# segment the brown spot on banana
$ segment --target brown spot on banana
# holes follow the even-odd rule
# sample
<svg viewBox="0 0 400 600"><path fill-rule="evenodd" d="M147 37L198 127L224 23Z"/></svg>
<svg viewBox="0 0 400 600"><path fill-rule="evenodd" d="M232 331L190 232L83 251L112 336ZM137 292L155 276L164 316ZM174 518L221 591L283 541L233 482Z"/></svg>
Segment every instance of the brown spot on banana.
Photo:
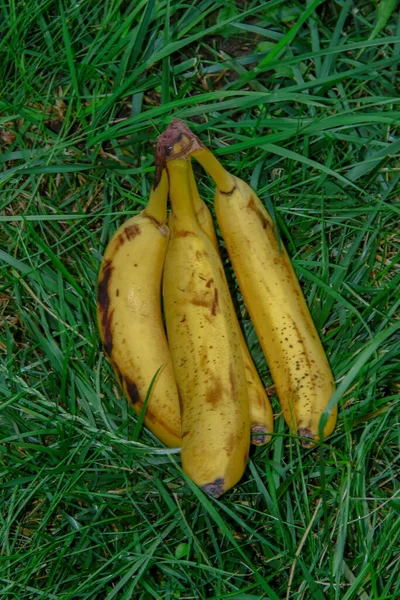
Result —
<svg viewBox="0 0 400 600"><path fill-rule="evenodd" d="M117 237L114 241L113 253L116 254L123 244L127 241L129 241L138 235L140 235L141 231L140 227L136 224L131 224L133 225L128 225L122 229L121 233Z"/></svg>
<svg viewBox="0 0 400 600"><path fill-rule="evenodd" d="M216 287L214 290L214 297L213 302L211 308L211 313L214 317L216 315L218 307L218 291Z"/></svg>
<svg viewBox="0 0 400 600"><path fill-rule="evenodd" d="M197 298L193 298L190 303L196 306L202 306L208 308L210 307L210 300L206 298L199 297Z"/></svg>
<svg viewBox="0 0 400 600"><path fill-rule="evenodd" d="M224 388L221 382L218 378L214 377L213 385L206 393L206 399L205 397L206 402L211 404L212 406L216 406L219 402L221 398L224 391Z"/></svg>
<svg viewBox="0 0 400 600"><path fill-rule="evenodd" d="M141 401L138 389L135 383L125 377L124 381L125 385L125 390L128 397L132 403L133 405Z"/></svg>
<svg viewBox="0 0 400 600"><path fill-rule="evenodd" d="M208 280L206 284L206 287L209 288L210 288L212 284L215 281L212 278Z"/></svg>
<svg viewBox="0 0 400 600"><path fill-rule="evenodd" d="M103 345L108 356L110 357L112 352L113 340L111 328L114 310L110 311L110 307L109 286L112 274L113 268L112 262L109 260L105 260L102 267L99 279L97 294L97 304L100 317L100 321Z"/></svg>
<svg viewBox="0 0 400 600"><path fill-rule="evenodd" d="M128 241L129 241L141 233L141 229L140 229L139 225L135 224L124 227L124 231L125 235Z"/></svg>

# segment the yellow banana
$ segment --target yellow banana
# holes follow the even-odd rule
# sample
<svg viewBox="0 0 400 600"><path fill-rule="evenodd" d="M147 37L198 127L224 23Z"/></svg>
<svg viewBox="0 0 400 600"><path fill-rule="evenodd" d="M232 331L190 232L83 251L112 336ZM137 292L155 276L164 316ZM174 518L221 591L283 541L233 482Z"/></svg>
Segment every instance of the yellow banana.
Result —
<svg viewBox="0 0 400 600"><path fill-rule="evenodd" d="M252 435L251 442L256 445L264 445L270 441L273 430L273 411L267 394L258 374L250 353L248 349L246 341L238 324L240 335L240 343L247 384L251 429ZM218 242L211 213L206 205L202 200L199 194L192 167L189 159L189 176L190 190L195 214L198 223L205 234L209 237L218 253L219 253ZM232 309L235 314L234 306Z"/></svg>
<svg viewBox="0 0 400 600"><path fill-rule="evenodd" d="M116 231L106 248L99 275L97 301L97 318L102 342L121 386L136 412L140 413L154 377L145 413L144 424L167 446L180 446L181 442L179 398L170 354L163 326L161 311L161 280L170 231L166 224L166 206L168 194L168 177L164 169L153 185L147 207L137 215L131 218Z"/></svg>
<svg viewBox="0 0 400 600"><path fill-rule="evenodd" d="M303 446L310 447L319 439L319 427L320 419L335 388L332 373L326 356L286 250L278 241L274 225L268 213L256 194L243 180L228 173L211 152L197 141L189 144L193 155L213 178L217 186L215 197L215 208L218 221L242 294L269 365L286 421L291 430L303 438ZM331 434L336 424L337 412L337 407L331 413L322 433L324 439Z"/></svg>
<svg viewBox="0 0 400 600"><path fill-rule="evenodd" d="M219 255L219 245L213 222L212 216L207 206L200 196L194 174L190 158L189 160L189 179L190 191L193 207L196 217L196 219L200 227L209 238L213 244Z"/></svg>
<svg viewBox="0 0 400 600"><path fill-rule="evenodd" d="M188 174L188 161L178 159L167 162L172 210L170 221L171 235L164 268L164 306L169 344L181 400L182 440L182 467L191 479L213 496L217 497L238 482L243 474L248 458L250 431L247 389L240 347L240 337L220 259L212 243L198 225L192 204ZM159 139L160 152L168 153L163 145L165 139L161 135Z"/></svg>

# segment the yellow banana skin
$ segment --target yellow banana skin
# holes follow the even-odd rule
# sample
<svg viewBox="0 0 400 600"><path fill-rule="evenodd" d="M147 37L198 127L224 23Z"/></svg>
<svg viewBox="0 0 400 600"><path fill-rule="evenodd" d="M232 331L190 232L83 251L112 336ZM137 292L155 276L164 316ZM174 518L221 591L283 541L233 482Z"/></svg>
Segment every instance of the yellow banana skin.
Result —
<svg viewBox="0 0 400 600"><path fill-rule="evenodd" d="M247 384L251 430L252 433L251 442L256 445L264 445L270 441L274 423L272 408L267 394L258 374L250 353L248 349L246 341L238 324L240 335L240 343ZM193 206L198 224L211 241L219 255L218 242L211 213L199 194L191 163L189 160L189 180Z"/></svg>
<svg viewBox="0 0 400 600"><path fill-rule="evenodd" d="M102 342L121 386L138 415L141 411L152 381L158 371L148 399L144 420L146 427L167 446L178 447L181 443L179 398L170 354L163 326L161 311L161 280L170 231L165 223L168 188L168 177L164 169L156 189L152 190L147 208L123 224L115 233L106 248L99 275L97 299L97 319Z"/></svg>
<svg viewBox="0 0 400 600"><path fill-rule="evenodd" d="M170 198L172 206L172 215L169 220L171 233L164 270L164 306L169 344L181 399L182 439L182 465L184 470L195 483L216 498L237 483L242 476L247 462L250 439L250 430L247 388L240 346L240 335L234 315L221 261L212 243L197 223L191 200L188 176L188 162L178 159L167 162L170 184Z"/></svg>
<svg viewBox="0 0 400 600"><path fill-rule="evenodd" d="M215 197L215 208L218 221L241 291L268 363L283 411L284 417L292 432L302 437L302 446L311 447L319 438L319 421L335 388L332 373L326 356L286 250L278 242L274 225L268 213L254 191L242 180L229 174L207 148L195 149L193 154L214 179L217 185ZM324 428L323 438L328 437L335 428L338 408L334 407Z"/></svg>

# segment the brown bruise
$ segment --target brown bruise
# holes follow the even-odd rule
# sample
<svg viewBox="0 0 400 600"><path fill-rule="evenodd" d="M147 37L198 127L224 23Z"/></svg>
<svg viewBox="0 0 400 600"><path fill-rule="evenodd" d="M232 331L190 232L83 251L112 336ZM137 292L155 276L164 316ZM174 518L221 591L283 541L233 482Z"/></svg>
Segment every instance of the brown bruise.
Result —
<svg viewBox="0 0 400 600"><path fill-rule="evenodd" d="M218 291L215 287L214 291L214 295L213 302L211 308L211 313L214 317L216 315L219 304L218 301Z"/></svg>
<svg viewBox="0 0 400 600"><path fill-rule="evenodd" d="M103 341L103 345L108 356L110 357L112 352L113 340L112 332L111 330L112 318L114 310L110 311L110 305L109 286L113 269L112 262L109 260L105 260L102 267L99 280L97 294L97 304L100 315L100 319Z"/></svg>
<svg viewBox="0 0 400 600"><path fill-rule="evenodd" d="M140 227L136 224L131 224L133 225L126 226L123 231L128 241L129 241L138 235L140 235L141 231Z"/></svg>
<svg viewBox="0 0 400 600"><path fill-rule="evenodd" d="M214 287L214 292L211 296L211 290L202 293L194 294L190 301L192 305L197 306L201 306L210 310L211 316L215 316L218 312L219 304L218 290ZM207 285L205 286L210 289Z"/></svg>
<svg viewBox="0 0 400 600"><path fill-rule="evenodd" d="M135 405L137 403L141 401L140 396L137 385L132 381L127 378L125 378L125 385L126 393L131 402Z"/></svg>
<svg viewBox="0 0 400 600"><path fill-rule="evenodd" d="M201 298L195 298L191 300L191 304L197 306L203 306L201 307L209 308L210 306L210 302L207 298L203 298L199 297Z"/></svg>
<svg viewBox="0 0 400 600"><path fill-rule="evenodd" d="M126 241L129 241L133 239L138 235L140 235L141 231L140 227L136 224L132 224L127 226L123 228L120 234L116 237L114 241L113 252L113 257L117 253L120 248L124 245Z"/></svg>
<svg viewBox="0 0 400 600"><path fill-rule="evenodd" d="M209 288L210 288L212 284L215 281L212 278L208 280L206 284L206 287Z"/></svg>
<svg viewBox="0 0 400 600"><path fill-rule="evenodd" d="M208 404L209 402L212 406L216 406L219 402L224 392L224 388L220 380L215 376L212 387L207 391L205 399Z"/></svg>

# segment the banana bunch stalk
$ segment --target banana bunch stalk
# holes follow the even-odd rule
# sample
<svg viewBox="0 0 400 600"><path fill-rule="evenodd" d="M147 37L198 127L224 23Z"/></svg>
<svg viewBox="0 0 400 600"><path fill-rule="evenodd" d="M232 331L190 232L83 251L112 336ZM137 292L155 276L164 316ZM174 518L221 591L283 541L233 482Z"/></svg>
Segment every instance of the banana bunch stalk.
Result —
<svg viewBox="0 0 400 600"><path fill-rule="evenodd" d="M175 119L170 126L170 138L176 137L179 142L179 152L181 156L193 155L216 182L215 207L218 223L242 294L271 371L285 419L291 431L301 436L303 446L310 447L317 441L330 435L336 425L337 407L330 413L321 436L319 429L321 417L335 388L332 373L325 353L286 250L278 240L272 219L256 194L244 181L226 171L219 161L196 137L185 124Z"/></svg>

